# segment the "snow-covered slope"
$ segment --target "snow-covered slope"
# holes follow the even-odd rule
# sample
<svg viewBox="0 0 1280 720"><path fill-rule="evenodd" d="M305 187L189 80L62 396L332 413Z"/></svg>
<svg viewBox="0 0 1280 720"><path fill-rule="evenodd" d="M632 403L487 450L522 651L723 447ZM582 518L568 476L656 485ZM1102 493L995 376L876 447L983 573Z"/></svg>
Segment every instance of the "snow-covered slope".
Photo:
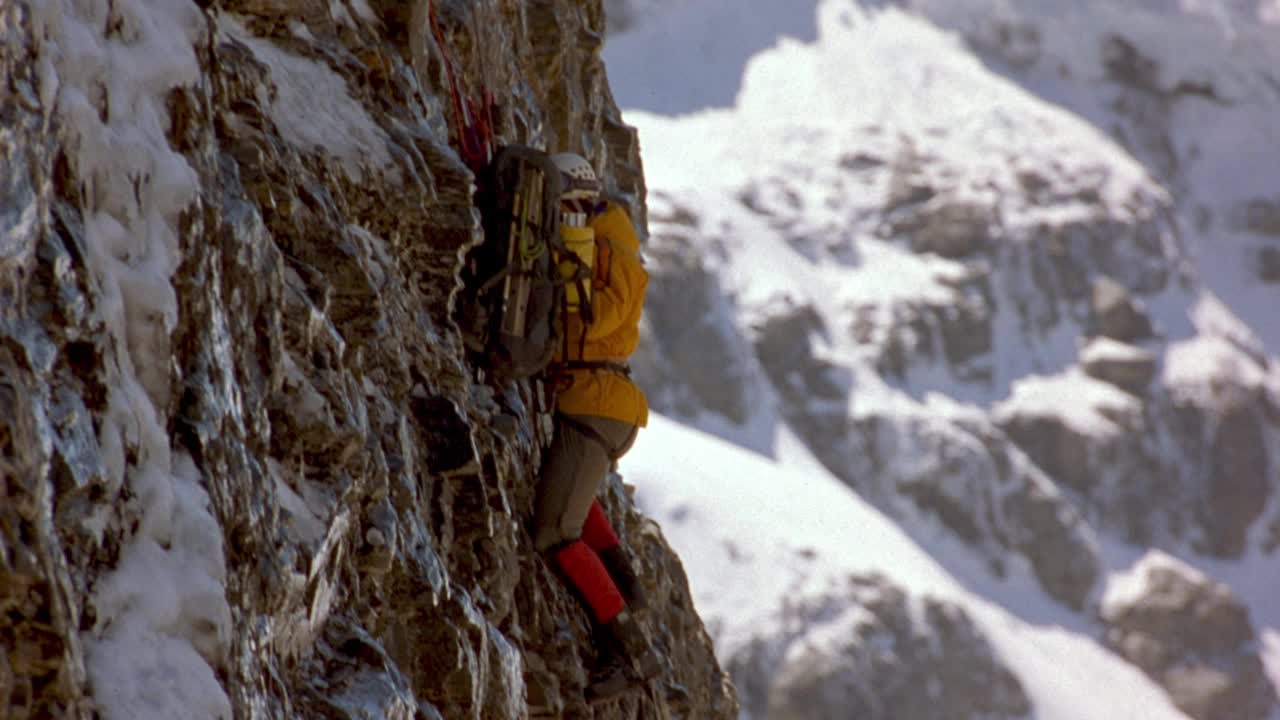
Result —
<svg viewBox="0 0 1280 720"><path fill-rule="evenodd" d="M1031 656L1066 659L1071 651L1045 648L1042 631L1082 648L1080 672L1106 678L1115 664L1142 669L1191 717L1268 717L1280 679L1280 625L1269 600L1280 588L1276 548L1280 543L1280 327L1271 310L1280 300L1280 179L1275 128L1280 127L1280 29L1271 3L1034 3L825 1L792 5L699 0L647 6L605 51L614 93L641 134L649 194L650 331L636 364L656 409L762 456L748 471L699 441L685 454L714 456L729 469L674 454L682 441L673 426L659 424L662 448L644 444L623 466L684 551L699 598L723 624L717 640L751 714L794 713L798 680L756 687L765 668L818 667L794 627L861 607L881 631L896 624L881 611L884 597L939 598L964 609L986 646L1021 682L1037 718L1155 717L1096 694L1045 690L1060 671L1037 667ZM843 650L826 652L825 666L861 666L879 634L842 629ZM995 708L962 704L957 684L942 683L954 716L1018 717L1016 700ZM937 658L900 656L898 684L925 682ZM829 559L841 574L857 573L859 589L831 602ZM1108 588L1125 579L1141 598L1135 605L1103 603ZM821 478L826 500L784 491ZM1220 628L1225 645L1195 637L1195 625ZM827 683L819 695L863 697Z"/></svg>
<svg viewBox="0 0 1280 720"><path fill-rule="evenodd" d="M880 619L853 599L851 578L876 578L899 591L914 613L928 600L940 601L965 612L991 644L972 651L971 664L986 654L1015 673L1039 720L1184 718L1146 677L1097 645L1084 622L1039 594L1026 582L990 583L979 567L967 565L943 535L923 545L825 471L799 443L783 434L776 459L765 457L656 416L623 464L624 474L639 487L637 498L645 512L659 521L686 564L699 610L717 638L719 653L734 670L747 717L751 717L754 685L777 683L795 670L806 649L856 636L858 628L874 626ZM871 714L850 713L847 717L922 717L873 707L879 688L855 686L858 680L892 686L908 676L909 667L885 668L896 660L883 656L873 675L874 655L846 691L850 710L864 704ZM933 693L936 702L953 689L954 680L942 669L908 690ZM806 616L795 611L809 598L832 596L827 612ZM937 628L922 622L917 632L926 642L943 643ZM942 705L931 717L964 717L957 707ZM880 649L906 666L907 647ZM754 667L741 667L743 655L755 656ZM994 695L997 686L980 688Z"/></svg>

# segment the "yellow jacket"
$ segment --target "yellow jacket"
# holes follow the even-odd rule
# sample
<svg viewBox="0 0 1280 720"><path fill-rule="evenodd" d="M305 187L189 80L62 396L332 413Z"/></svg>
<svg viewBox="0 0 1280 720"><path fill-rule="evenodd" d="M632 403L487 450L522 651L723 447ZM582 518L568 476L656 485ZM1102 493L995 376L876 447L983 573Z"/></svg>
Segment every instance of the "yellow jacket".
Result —
<svg viewBox="0 0 1280 720"><path fill-rule="evenodd" d="M555 359L558 364L567 361L605 361L624 364L637 347L639 339L639 324L649 277L640 259L638 239L628 215L621 207L610 204L605 212L595 218L591 225L595 235L596 248L591 297L592 321L584 328L579 314L571 314L566 327L565 340ZM645 394L623 373L603 368L564 370L557 398L557 408L562 413L608 417L641 426L647 424L648 408Z"/></svg>

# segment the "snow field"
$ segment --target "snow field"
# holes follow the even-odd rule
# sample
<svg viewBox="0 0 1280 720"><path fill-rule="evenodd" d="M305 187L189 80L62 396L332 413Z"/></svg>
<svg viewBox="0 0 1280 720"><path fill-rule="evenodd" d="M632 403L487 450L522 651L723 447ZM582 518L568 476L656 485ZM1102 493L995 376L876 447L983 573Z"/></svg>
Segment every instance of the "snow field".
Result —
<svg viewBox="0 0 1280 720"><path fill-rule="evenodd" d="M754 639L781 636L782 608L788 600L827 590L852 573L880 573L914 596L930 596L960 605L975 619L1003 663L1016 673L1033 702L1037 720L1185 720L1159 688L1137 670L1101 647L1080 621L1044 595L1013 582L979 581L982 592L972 590L968 571L960 578L936 558L956 556L951 539L938 537L938 547L918 545L902 527L866 503L821 467L794 438L778 438L779 459L769 459L654 414L620 467L625 480L638 487L637 498L644 511L659 522L666 537L683 559L698 609L711 631L722 663ZM836 625L819 632L840 630Z"/></svg>

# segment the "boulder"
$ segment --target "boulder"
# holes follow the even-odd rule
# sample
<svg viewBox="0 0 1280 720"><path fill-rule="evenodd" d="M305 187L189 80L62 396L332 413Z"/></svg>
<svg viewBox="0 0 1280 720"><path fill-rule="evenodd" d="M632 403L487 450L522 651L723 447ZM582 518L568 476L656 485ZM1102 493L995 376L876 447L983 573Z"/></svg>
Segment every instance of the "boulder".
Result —
<svg viewBox="0 0 1280 720"><path fill-rule="evenodd" d="M1007 719L1031 717L1034 711L1020 681L995 653L972 619L958 606L932 598L914 598L881 575L855 575L823 594L798 600L783 609L776 625L777 635L762 634L726 661L742 694L744 711L748 716L808 720L847 717L863 720L928 720Z"/></svg>
<svg viewBox="0 0 1280 720"><path fill-rule="evenodd" d="M1149 337L1153 334L1152 322L1140 303L1134 300L1126 288L1111 278L1102 277L1094 281L1090 305L1093 333L1124 342L1130 342Z"/></svg>
<svg viewBox="0 0 1280 720"><path fill-rule="evenodd" d="M1267 720L1277 707L1277 693L1258 655L1256 634L1247 609L1227 586L1211 580L1184 563L1157 551L1150 552L1124 575L1114 579L1103 598L1100 610L1107 646L1135 664L1165 688L1176 705L1196 720Z"/></svg>
<svg viewBox="0 0 1280 720"><path fill-rule="evenodd" d="M1265 283L1272 284L1280 284L1280 247L1272 246L1264 246L1258 250L1257 257L1258 266L1257 271L1258 278Z"/></svg>
<svg viewBox="0 0 1280 720"><path fill-rule="evenodd" d="M1154 355L1141 348L1102 337L1091 340L1082 350L1080 360L1084 372L1090 376L1115 385L1135 395L1141 395L1148 387L1156 374L1157 364Z"/></svg>

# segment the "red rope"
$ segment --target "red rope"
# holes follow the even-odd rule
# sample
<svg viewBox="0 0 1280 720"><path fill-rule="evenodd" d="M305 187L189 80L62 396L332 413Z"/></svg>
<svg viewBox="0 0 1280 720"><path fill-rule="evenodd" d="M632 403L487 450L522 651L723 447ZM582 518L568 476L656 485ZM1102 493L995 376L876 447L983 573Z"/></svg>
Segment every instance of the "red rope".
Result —
<svg viewBox="0 0 1280 720"><path fill-rule="evenodd" d="M477 101L468 97L464 100L464 93L436 14L436 4L433 0L429 5L429 17L433 34L440 49L448 77L460 152L464 163L477 174L491 159L492 149L492 126L490 117L494 103L491 93L486 89L482 91L482 97Z"/></svg>

